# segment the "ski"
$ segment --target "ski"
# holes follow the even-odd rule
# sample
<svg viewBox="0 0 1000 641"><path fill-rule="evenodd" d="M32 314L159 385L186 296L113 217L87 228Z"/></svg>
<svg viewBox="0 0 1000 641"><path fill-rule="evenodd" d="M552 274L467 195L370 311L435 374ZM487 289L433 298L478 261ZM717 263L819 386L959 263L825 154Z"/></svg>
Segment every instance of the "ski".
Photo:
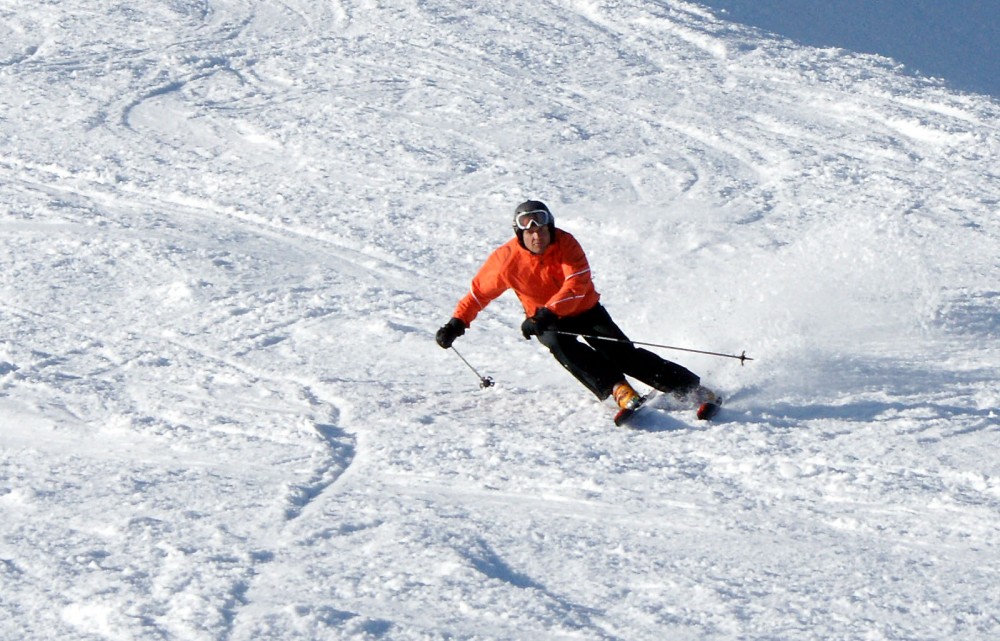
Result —
<svg viewBox="0 0 1000 641"><path fill-rule="evenodd" d="M718 398L713 402L705 402L699 405L696 412L696 415L699 420L709 420L717 415L721 408L722 398Z"/></svg>
<svg viewBox="0 0 1000 641"><path fill-rule="evenodd" d="M653 389L649 394L642 396L639 404L634 407L621 409L614 415L614 424L617 426L627 425L630 420L645 406L647 401L654 395L658 393ZM707 401L699 404L694 408L697 419L705 421L710 420L718 414L721 408L723 400L721 397L717 397L712 401Z"/></svg>
<svg viewBox="0 0 1000 641"><path fill-rule="evenodd" d="M627 423L638 410L643 406L649 395L640 397L640 402L634 407L620 409L615 415L613 420L616 426L621 426Z"/></svg>

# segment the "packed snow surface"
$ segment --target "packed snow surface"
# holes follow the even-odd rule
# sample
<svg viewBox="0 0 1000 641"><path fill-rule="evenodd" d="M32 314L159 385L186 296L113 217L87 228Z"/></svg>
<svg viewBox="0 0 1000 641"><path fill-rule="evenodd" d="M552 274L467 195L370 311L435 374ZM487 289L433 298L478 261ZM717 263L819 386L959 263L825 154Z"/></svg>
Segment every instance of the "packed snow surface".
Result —
<svg viewBox="0 0 1000 641"><path fill-rule="evenodd" d="M0 633L4 640L594 639L983 640L1000 638L1000 348L1000 104L914 75L887 57L805 46L729 22L696 4L671 0L346 0L333 2L224 0L9 0L0 5ZM454 346L494 387L480 390L477 374L433 339L490 249L509 239L512 208L526 198L542 199L586 248L604 305L635 340L750 356L753 362L661 349L728 399L717 421L697 422L690 410L654 404L631 429L614 428L610 403L596 400L518 329L523 314L512 294L490 306Z"/></svg>
<svg viewBox="0 0 1000 641"><path fill-rule="evenodd" d="M825 47L835 46L857 52L876 53L894 58L911 71L944 79L951 87L1000 97L1000 3L993 0L698 0L730 20L753 25L809 45Z"/></svg>

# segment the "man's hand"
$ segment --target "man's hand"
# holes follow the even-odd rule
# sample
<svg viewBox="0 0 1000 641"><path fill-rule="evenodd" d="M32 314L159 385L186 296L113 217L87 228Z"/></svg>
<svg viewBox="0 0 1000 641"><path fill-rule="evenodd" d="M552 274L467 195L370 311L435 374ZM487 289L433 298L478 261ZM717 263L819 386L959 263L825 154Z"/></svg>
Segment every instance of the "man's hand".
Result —
<svg viewBox="0 0 1000 641"><path fill-rule="evenodd" d="M443 326L436 332L436 341L438 345L445 349L450 348L457 337L462 336L465 332L466 327L464 323L461 319L453 317Z"/></svg>
<svg viewBox="0 0 1000 641"><path fill-rule="evenodd" d="M558 320L557 315L544 307L540 307L533 316L528 318L522 323L521 330L525 339L529 339L533 335L540 335L549 329L554 322Z"/></svg>

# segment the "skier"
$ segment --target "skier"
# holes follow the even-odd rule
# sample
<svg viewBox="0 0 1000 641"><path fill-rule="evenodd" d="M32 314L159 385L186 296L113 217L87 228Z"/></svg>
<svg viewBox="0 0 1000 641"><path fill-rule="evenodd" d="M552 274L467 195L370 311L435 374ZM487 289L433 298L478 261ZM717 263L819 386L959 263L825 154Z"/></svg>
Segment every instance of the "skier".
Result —
<svg viewBox="0 0 1000 641"><path fill-rule="evenodd" d="M692 403L713 402L716 394L701 386L699 377L685 368L634 345L614 322L599 300L599 295L593 284L587 259L581 246L571 234L555 227L554 218L548 207L540 201L530 200L516 206L513 224L515 237L492 252L473 279L470 291L459 301L450 320L437 331L436 342L447 350L462 335L481 310L508 289L513 289L527 313L520 330L527 340L534 336L549 349L557 361L602 401L612 395L622 412L635 410L643 400L626 379L629 375L657 389ZM604 340L595 337L607 337L618 340ZM584 342L575 334L584 335Z"/></svg>

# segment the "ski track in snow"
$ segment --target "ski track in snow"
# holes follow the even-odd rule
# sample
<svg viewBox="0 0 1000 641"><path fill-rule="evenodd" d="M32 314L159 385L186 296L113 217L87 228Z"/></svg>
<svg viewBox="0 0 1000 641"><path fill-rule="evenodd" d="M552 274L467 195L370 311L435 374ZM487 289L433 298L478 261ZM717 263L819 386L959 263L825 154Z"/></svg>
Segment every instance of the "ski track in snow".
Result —
<svg viewBox="0 0 1000 641"><path fill-rule="evenodd" d="M105 639L993 639L1000 628L996 610L1000 470L990 454L997 438L996 339L1000 329L997 102L906 76L887 58L795 46L725 22L688 2L443 2L177 0L167 3L10 3L0 11L0 274L0 580L0 638ZM510 209L528 196L545 200L587 249L604 302L632 337L751 355L748 365L675 354L728 398L724 412L709 425L655 403L629 431L613 429L610 414L517 331L521 313L512 297L496 301L456 346L499 385L483 391L459 360L432 342L486 252L507 238Z"/></svg>

